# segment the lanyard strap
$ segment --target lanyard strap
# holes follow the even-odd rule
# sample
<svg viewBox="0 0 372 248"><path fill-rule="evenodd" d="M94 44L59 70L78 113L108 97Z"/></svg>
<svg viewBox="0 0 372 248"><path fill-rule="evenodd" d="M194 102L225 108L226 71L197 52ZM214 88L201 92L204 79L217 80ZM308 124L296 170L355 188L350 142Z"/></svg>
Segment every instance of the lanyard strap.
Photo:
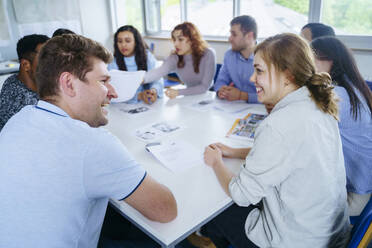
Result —
<svg viewBox="0 0 372 248"><path fill-rule="evenodd" d="M35 106L35 108L48 112L59 116L66 117L66 116L52 111L44 108L38 107L40 106Z"/></svg>

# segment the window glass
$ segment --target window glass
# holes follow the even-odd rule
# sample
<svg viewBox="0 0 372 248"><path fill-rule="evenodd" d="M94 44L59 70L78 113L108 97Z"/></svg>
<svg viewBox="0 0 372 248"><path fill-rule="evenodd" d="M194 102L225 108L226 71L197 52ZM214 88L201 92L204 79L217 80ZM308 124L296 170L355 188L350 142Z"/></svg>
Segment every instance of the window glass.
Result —
<svg viewBox="0 0 372 248"><path fill-rule="evenodd" d="M308 22L309 0L243 0L239 3L241 7L240 12L241 15L250 15L255 18L258 28L258 37L265 38L279 33L288 32L299 34L303 26Z"/></svg>
<svg viewBox="0 0 372 248"><path fill-rule="evenodd" d="M233 17L233 0L187 0L187 20L195 24L203 35L222 36L228 36L230 27L229 24Z"/></svg>
<svg viewBox="0 0 372 248"><path fill-rule="evenodd" d="M346 0L323 0L322 18L322 22L333 27L337 35L372 35L372 0L352 0L354 1Z"/></svg>
<svg viewBox="0 0 372 248"><path fill-rule="evenodd" d="M117 4L116 8L121 11L117 11L117 17L118 25L119 27L125 25L131 25L138 29L141 33L143 30L143 18L141 5L138 0L119 0L115 3Z"/></svg>
<svg viewBox="0 0 372 248"><path fill-rule="evenodd" d="M3 5L0 1L0 46L3 46L7 44L10 39L10 36L8 27L7 23L7 19L5 15L5 10ZM0 56L0 62L2 59L0 54Z"/></svg>
<svg viewBox="0 0 372 248"><path fill-rule="evenodd" d="M173 30L174 27L180 23L182 23L181 22L180 1L181 0L161 0L161 5L160 9L161 17L161 30L165 31L169 31Z"/></svg>
<svg viewBox="0 0 372 248"><path fill-rule="evenodd" d="M160 30L160 13L159 8L160 0L146 0L145 5L146 26L146 32L152 33L159 32Z"/></svg>

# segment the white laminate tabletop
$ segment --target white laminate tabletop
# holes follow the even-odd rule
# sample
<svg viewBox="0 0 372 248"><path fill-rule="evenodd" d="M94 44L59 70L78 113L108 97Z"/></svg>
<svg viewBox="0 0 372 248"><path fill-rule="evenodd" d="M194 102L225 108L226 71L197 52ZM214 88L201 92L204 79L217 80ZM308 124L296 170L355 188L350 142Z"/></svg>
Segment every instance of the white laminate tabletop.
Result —
<svg viewBox="0 0 372 248"><path fill-rule="evenodd" d="M202 100L211 99L215 100L215 92L208 92L204 94L177 98L171 100L165 97L150 105L148 112L130 115L121 111L123 104L110 104L109 109L109 124L105 127L120 139L134 157L147 171L155 179L169 188L176 198L178 209L178 217L170 223L160 223L149 220L123 201L110 200L115 208L164 247L172 247L198 228L229 206L233 202L222 189L212 169L204 164L195 165L191 168L180 173L175 173L166 168L155 159L145 148L146 143L135 137L134 133L137 128L161 121L177 123L185 128L164 138L164 140L182 140L189 143L202 152L207 145L214 142L222 142L237 147L248 146L252 143L239 143L224 136L231 127L235 119L244 117L248 112L258 112L265 113L265 107L260 104L250 104L248 109L234 114L213 110L203 112L187 107ZM238 159L224 159L227 166L237 174L243 161Z"/></svg>

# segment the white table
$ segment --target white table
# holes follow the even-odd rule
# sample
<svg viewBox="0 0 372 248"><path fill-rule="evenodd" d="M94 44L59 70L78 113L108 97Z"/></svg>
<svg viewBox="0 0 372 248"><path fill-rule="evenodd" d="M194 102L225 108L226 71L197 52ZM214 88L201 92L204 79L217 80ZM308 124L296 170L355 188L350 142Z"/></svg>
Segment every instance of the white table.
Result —
<svg viewBox="0 0 372 248"><path fill-rule="evenodd" d="M173 247L189 235L232 204L231 198L227 196L220 186L212 169L205 165L198 165L179 174L174 173L163 166L149 153L145 149L145 143L134 136L134 131L138 128L160 121L175 122L187 128L166 138L170 140L181 139L192 144L201 151L210 143L220 141L232 145L239 146L232 140L224 137L236 118L242 117L249 112L265 112L264 106L260 104L249 105L250 109L236 114L228 114L224 112L213 111L201 112L185 107L204 99L214 99L215 95L212 91L205 94L178 98L171 100L166 97L150 105L150 110L144 113L129 115L120 111L121 104L113 104L109 106L109 124L105 127L119 138L139 163L143 165L150 175L170 189L176 198L178 209L178 217L170 223L161 223L150 221L129 205L122 201L110 200L111 204L124 216L164 247ZM235 172L238 172L243 161L238 159L225 159L226 165Z"/></svg>

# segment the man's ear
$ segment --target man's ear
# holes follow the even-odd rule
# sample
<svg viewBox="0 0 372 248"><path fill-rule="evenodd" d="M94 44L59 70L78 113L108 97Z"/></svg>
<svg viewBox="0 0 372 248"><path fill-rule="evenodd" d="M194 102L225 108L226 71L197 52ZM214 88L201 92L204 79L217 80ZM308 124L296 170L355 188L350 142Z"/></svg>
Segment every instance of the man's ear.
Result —
<svg viewBox="0 0 372 248"><path fill-rule="evenodd" d="M23 70L27 72L28 71L30 71L32 66L31 67L31 62L29 60L22 58L20 61L20 66Z"/></svg>
<svg viewBox="0 0 372 248"><path fill-rule="evenodd" d="M59 82L59 86L61 93L71 97L74 97L76 94L75 82L76 80L75 76L68 72L62 72L58 80Z"/></svg>
<svg viewBox="0 0 372 248"><path fill-rule="evenodd" d="M252 39L254 39L254 35L252 31L250 31L246 33L245 36L246 37L251 40Z"/></svg>

